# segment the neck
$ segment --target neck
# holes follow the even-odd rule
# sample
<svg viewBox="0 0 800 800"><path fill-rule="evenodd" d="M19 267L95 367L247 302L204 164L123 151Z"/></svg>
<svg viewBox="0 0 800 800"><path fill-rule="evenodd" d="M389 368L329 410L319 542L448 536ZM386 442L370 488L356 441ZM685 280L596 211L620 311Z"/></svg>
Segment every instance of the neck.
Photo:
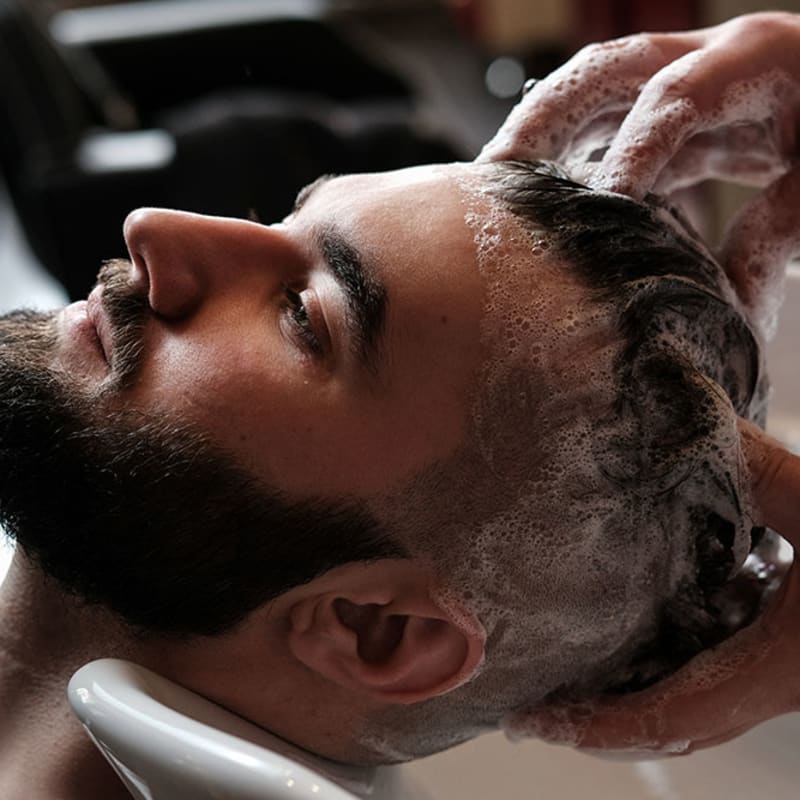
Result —
<svg viewBox="0 0 800 800"><path fill-rule="evenodd" d="M130 800L129 794L69 709L66 692L69 679L82 665L99 658L123 658L152 670L307 751L344 762L371 763L371 754L355 752L346 731L363 716L363 710L350 694L339 699L331 684L298 667L284 645L288 600L266 603L230 632L211 637L195 637L185 641L137 637L106 610L82 604L49 579L18 551L5 581L0 587L0 799L12 800Z"/></svg>
<svg viewBox="0 0 800 800"><path fill-rule="evenodd" d="M6 579L0 587L0 796L7 800L48 798L93 800L101 798L131 798L120 781L88 738L68 707L66 689L70 677L80 666L96 658L114 656L146 663L148 655L125 628L101 610L83 607L49 580L18 551Z"/></svg>

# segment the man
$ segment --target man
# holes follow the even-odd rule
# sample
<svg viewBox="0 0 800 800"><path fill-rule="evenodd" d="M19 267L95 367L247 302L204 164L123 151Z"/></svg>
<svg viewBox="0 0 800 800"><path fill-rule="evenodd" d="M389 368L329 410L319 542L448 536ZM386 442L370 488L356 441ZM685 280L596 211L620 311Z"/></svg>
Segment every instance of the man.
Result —
<svg viewBox="0 0 800 800"><path fill-rule="evenodd" d="M20 545L2 596L2 796L112 797L120 788L64 708L63 689L73 670L96 656L121 656L146 665L308 750L350 763L383 763L435 752L503 723L508 715L555 696L645 686L727 633L718 616L719 590L752 546L749 489L742 479L736 416L759 417L763 398L756 335L725 277L683 223L663 207L590 191L546 164L509 163L438 166L322 180L301 193L294 213L276 225L153 210L134 211L124 226L131 261L110 263L89 299L51 316L16 314L3 320L0 366L0 499L4 523Z"/></svg>

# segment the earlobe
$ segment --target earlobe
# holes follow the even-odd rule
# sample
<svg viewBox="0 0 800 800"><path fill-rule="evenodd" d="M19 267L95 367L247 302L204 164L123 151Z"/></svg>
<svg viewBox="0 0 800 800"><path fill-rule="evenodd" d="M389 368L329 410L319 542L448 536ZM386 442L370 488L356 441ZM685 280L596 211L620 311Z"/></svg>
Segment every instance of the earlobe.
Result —
<svg viewBox="0 0 800 800"><path fill-rule="evenodd" d="M430 590L428 583L411 562L382 561L367 565L350 565L336 570L337 584L318 587L329 591L308 591L291 607L288 646L295 658L321 676L345 688L384 703L414 703L445 693L467 682L475 673L483 660L485 637L482 625L468 608L440 603Z"/></svg>

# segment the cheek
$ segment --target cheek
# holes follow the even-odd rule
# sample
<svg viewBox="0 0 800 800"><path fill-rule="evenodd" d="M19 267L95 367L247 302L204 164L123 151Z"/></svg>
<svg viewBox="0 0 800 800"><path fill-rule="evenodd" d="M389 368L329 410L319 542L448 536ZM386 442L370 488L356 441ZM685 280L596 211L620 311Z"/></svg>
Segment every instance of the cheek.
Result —
<svg viewBox="0 0 800 800"><path fill-rule="evenodd" d="M416 468L447 456L462 441L472 408L473 397L480 369L485 354L480 342L480 316L478 307L469 315L430 302L429 296L425 303L411 308L407 315L415 324L405 326L398 321L399 343L392 357L392 381L387 398L387 416L390 420L394 448L416 456Z"/></svg>
<svg viewBox="0 0 800 800"><path fill-rule="evenodd" d="M242 316L178 331L160 328L146 331L145 364L136 386L125 396L126 403L152 414L173 414L200 427L216 443L234 455L238 463L282 489L302 493L368 494L380 491L418 471L421 466L447 454L461 440L477 355L478 324L461 322L448 310L430 309L430 304L413 309L412 320L392 344L389 375L382 385L369 388L364 381L325 373L276 330L246 324Z"/></svg>
<svg viewBox="0 0 800 800"><path fill-rule="evenodd" d="M192 418L219 414L223 409L231 414L244 411L259 400L258 392L266 388L263 384L271 382L279 383L280 377L289 371L276 352L271 354L243 330L234 328L202 333L187 332L176 335L161 332L148 339L145 364L135 390L138 399L185 414Z"/></svg>
<svg viewBox="0 0 800 800"><path fill-rule="evenodd" d="M383 488L406 454L401 432L393 426L392 410L385 400L344 386L283 340L247 338L246 331L230 326L202 335L185 334L178 336L159 334L148 342L148 357L136 386L126 398L127 403L153 415L172 414L196 425L221 447L233 454L238 463L276 487L300 493L359 493Z"/></svg>
<svg viewBox="0 0 800 800"><path fill-rule="evenodd" d="M127 399L129 403L152 413L176 414L200 427L222 446L235 450L251 442L262 443L265 435L290 437L305 434L315 427L314 402L320 395L311 388L320 382L312 363L279 337L254 336L252 330L228 325L222 329L200 332L182 332L177 336L161 331L148 338L146 359L138 381Z"/></svg>

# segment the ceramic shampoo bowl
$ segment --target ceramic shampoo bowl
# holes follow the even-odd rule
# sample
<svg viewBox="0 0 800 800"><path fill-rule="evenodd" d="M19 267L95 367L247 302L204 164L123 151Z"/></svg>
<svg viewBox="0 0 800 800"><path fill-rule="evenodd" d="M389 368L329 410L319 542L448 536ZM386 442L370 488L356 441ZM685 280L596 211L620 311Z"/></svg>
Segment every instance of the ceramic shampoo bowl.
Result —
<svg viewBox="0 0 800 800"><path fill-rule="evenodd" d="M92 739L136 800L303 800L354 800L368 797L373 800L419 800L426 796L416 787L412 787L399 766L370 769L345 766L313 756L247 722L220 707L145 668L122 660L104 659L87 664L74 674L68 689L70 705Z"/></svg>

